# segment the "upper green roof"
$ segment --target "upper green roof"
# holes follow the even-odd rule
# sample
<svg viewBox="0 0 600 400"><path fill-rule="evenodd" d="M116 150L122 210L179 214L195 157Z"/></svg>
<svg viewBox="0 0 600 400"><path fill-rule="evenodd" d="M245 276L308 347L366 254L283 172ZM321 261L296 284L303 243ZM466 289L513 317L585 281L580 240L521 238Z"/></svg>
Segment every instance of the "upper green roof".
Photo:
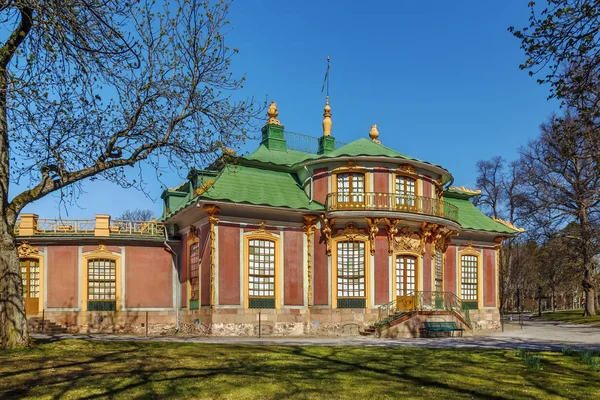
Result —
<svg viewBox="0 0 600 400"><path fill-rule="evenodd" d="M511 234L515 234L519 231L510 228L505 225L495 221L483 213L466 198L462 198L444 197L444 201L449 203L458 207L458 215L459 223L463 229L486 231Z"/></svg>
<svg viewBox="0 0 600 400"><path fill-rule="evenodd" d="M264 163L268 163L277 165L290 166L309 159L319 158L318 154L309 153L287 149L285 150L269 150L263 143L252 153L243 157L245 160L258 161Z"/></svg>
<svg viewBox="0 0 600 400"><path fill-rule="evenodd" d="M285 172L242 166L226 167L206 192L198 196L199 199L205 199L229 201L237 203L244 203L269 206L322 211L324 207L320 203L310 200L293 174Z"/></svg>

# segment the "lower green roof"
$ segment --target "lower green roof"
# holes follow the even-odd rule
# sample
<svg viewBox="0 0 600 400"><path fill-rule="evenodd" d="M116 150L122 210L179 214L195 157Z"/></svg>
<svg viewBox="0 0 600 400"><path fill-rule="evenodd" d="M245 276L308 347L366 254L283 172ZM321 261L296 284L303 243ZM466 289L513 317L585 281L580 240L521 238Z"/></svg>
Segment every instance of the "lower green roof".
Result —
<svg viewBox="0 0 600 400"><path fill-rule="evenodd" d="M463 199L448 197L444 197L444 201L449 203L458 207L458 215L459 223L463 229L486 231L511 234L520 233L516 230L512 229L505 225L497 222L483 213L467 199Z"/></svg>
<svg viewBox="0 0 600 400"><path fill-rule="evenodd" d="M198 199L218 200L269 206L320 211L324 211L324 206L317 202L311 201L302 189L295 175L285 172L242 166L226 167L206 192L200 195Z"/></svg>

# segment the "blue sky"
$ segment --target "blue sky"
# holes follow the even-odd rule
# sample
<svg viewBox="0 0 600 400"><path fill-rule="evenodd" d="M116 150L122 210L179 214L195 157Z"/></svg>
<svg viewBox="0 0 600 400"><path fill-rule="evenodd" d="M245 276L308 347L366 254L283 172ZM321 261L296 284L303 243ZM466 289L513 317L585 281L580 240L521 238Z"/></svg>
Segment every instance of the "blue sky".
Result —
<svg viewBox="0 0 600 400"><path fill-rule="evenodd" d="M510 160L516 158L518 148L537 135L539 126L558 106L556 102L547 100L548 87L542 86L517 67L525 58L518 41L506 31L511 24L522 28L528 21L527 1L484 2L480 1L394 1L376 2L354 1L238 1L232 5L230 14L231 30L227 37L228 44L241 50L232 63L234 72L248 76L243 94L277 102L281 120L287 130L320 137L324 98L320 91L326 66L326 56L331 55L330 90L333 124L332 135L345 143L367 136L372 124L378 124L381 143L408 155L442 165L454 174L455 184L474 187L476 161L500 155ZM68 218L87 218L100 213L116 215L128 208L150 208L158 214L162 211L160 182L148 175L150 198L134 189L126 190L106 182L86 182L77 206L68 206ZM49 196L24 209L44 217L67 216L56 196ZM164 177L163 182L172 187L180 183L182 178L174 175ZM253 141L248 150L259 145Z"/></svg>

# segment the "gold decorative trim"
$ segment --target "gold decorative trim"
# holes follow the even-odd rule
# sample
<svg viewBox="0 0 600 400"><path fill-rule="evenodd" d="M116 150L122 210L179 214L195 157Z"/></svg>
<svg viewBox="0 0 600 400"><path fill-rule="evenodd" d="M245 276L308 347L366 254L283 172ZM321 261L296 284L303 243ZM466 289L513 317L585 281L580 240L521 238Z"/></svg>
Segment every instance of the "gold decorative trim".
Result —
<svg viewBox="0 0 600 400"><path fill-rule="evenodd" d="M86 256L90 257L94 257L113 256L114 258L114 254L109 250L107 248L103 243L100 243L97 248L92 251L91 252L86 254Z"/></svg>
<svg viewBox="0 0 600 400"><path fill-rule="evenodd" d="M386 224L386 229L388 237L388 252L391 256L392 255L394 251L394 240L399 231L398 226L402 220L400 219L393 219L391 220L387 218L384 219L384 220Z"/></svg>
<svg viewBox="0 0 600 400"><path fill-rule="evenodd" d="M266 125L275 125L282 126L281 122L277 119L279 113L278 112L277 105L275 102L271 102L269 107L267 111L267 115L269 118L267 121Z"/></svg>
<svg viewBox="0 0 600 400"><path fill-rule="evenodd" d="M207 191L215 182L215 181L216 180L212 179L203 184L201 188L197 188L196 190L196 194L199 195L201 195Z"/></svg>
<svg viewBox="0 0 600 400"><path fill-rule="evenodd" d="M326 245L326 252L327 256L331 256L331 244L333 229L335 222L336 218L328 218L322 215L323 223L322 234L324 238Z"/></svg>
<svg viewBox="0 0 600 400"><path fill-rule="evenodd" d="M506 238L507 237L498 236L494 238L495 244L494 246L495 250L499 250L501 249L502 243Z"/></svg>
<svg viewBox="0 0 600 400"><path fill-rule="evenodd" d="M370 137L372 141L378 144L382 143L378 140L379 134L379 132L376 124L373 124L371 127L369 134Z"/></svg>
<svg viewBox="0 0 600 400"><path fill-rule="evenodd" d="M307 273L308 277L307 298L307 303L308 308L312 308L312 278L313 274L312 267L312 249L313 233L317 226L315 223L318 217L314 215L303 215L303 225L302 229L305 233L307 238Z"/></svg>
<svg viewBox="0 0 600 400"><path fill-rule="evenodd" d="M219 207L214 205L204 205L203 207L204 211L208 213L208 221L210 225L210 238L211 242L210 263L210 277L211 299L210 306L214 309L215 303L215 254L216 250L215 241L215 226L220 220L214 216L221 211Z"/></svg>
<svg viewBox="0 0 600 400"><path fill-rule="evenodd" d="M259 222L259 226L255 231L255 233L268 233L266 227L266 221L263 220Z"/></svg>
<svg viewBox="0 0 600 400"><path fill-rule="evenodd" d="M361 239L368 235L363 230L358 228L355 222L349 221L343 229L338 230L336 237L345 236L349 240L353 241L354 240Z"/></svg>
<svg viewBox="0 0 600 400"><path fill-rule="evenodd" d="M396 172L397 173L415 176L415 177L418 176L418 172L416 170L412 165L408 164L400 165Z"/></svg>
<svg viewBox="0 0 600 400"><path fill-rule="evenodd" d="M517 228L515 225L508 221L500 219L501 218L493 218L494 220L495 221L508 227L518 232L523 232L526 230L523 228Z"/></svg>
<svg viewBox="0 0 600 400"><path fill-rule="evenodd" d="M421 240L422 254L425 254L426 250L426 243L429 238L435 239L439 233L439 225L434 223L422 222L421 227Z"/></svg>
<svg viewBox="0 0 600 400"><path fill-rule="evenodd" d="M457 186L449 188L449 190L452 190L461 192L469 194L476 195L481 194L481 190L474 190L466 188L463 184L462 188Z"/></svg>
<svg viewBox="0 0 600 400"><path fill-rule="evenodd" d="M368 232L370 244L370 254L373 255L375 254L375 240L376 236L379 231L378 225L380 221L380 218L369 218L365 217L366 220L368 224Z"/></svg>
<svg viewBox="0 0 600 400"><path fill-rule="evenodd" d="M38 255L39 253L38 249L31 246L28 242L24 241L18 248L18 257L20 258L24 258Z"/></svg>
<svg viewBox="0 0 600 400"><path fill-rule="evenodd" d="M422 255L424 252L424 248L420 239L420 235L412 230L412 228L405 226L399 230L399 234L394 241L394 252L408 253L412 253L416 255Z"/></svg>
<svg viewBox="0 0 600 400"><path fill-rule="evenodd" d="M452 230L442 230L440 234L439 238L435 243L437 248L443 252L444 254L451 242L453 236L459 236L459 232Z"/></svg>

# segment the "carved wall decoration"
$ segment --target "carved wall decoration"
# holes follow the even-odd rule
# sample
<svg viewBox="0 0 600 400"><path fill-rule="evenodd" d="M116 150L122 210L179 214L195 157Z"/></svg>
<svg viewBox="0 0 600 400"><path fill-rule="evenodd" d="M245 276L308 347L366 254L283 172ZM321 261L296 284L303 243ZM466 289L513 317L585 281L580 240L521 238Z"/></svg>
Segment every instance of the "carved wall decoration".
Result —
<svg viewBox="0 0 600 400"><path fill-rule="evenodd" d="M397 236L394 241L394 252L409 252L419 254L423 254L423 249L421 239L419 233L415 232L409 227L402 227L399 231Z"/></svg>
<svg viewBox="0 0 600 400"><path fill-rule="evenodd" d="M94 257L100 258L104 256L114 256L111 251L109 251L105 245L101 243L101 244L98 245L98 247L89 253L89 256Z"/></svg>
<svg viewBox="0 0 600 400"><path fill-rule="evenodd" d="M204 211L208 213L208 221L210 225L210 235L209 237L211 242L210 265L210 276L211 298L210 306L214 309L215 303L215 255L216 251L215 240L215 225L220 221L215 215L221 211L220 208L214 205L204 205L203 207Z"/></svg>
<svg viewBox="0 0 600 400"><path fill-rule="evenodd" d="M410 175L414 176L418 176L418 172L416 170L412 165L408 164L400 165L396 172L400 174Z"/></svg>
<svg viewBox="0 0 600 400"><path fill-rule="evenodd" d="M499 250L501 249L502 243L506 238L507 237L498 236L494 238L495 244L494 246L495 250Z"/></svg>
<svg viewBox="0 0 600 400"><path fill-rule="evenodd" d="M443 252L441 253L445 253L451 241L452 236L457 236L459 235L457 231L451 230L443 230L440 237L436 242L436 246Z"/></svg>
<svg viewBox="0 0 600 400"><path fill-rule="evenodd" d="M439 225L431 223L425 222L424 221L421 225L421 241L422 253L425 254L426 248L425 244L426 244L429 238L432 238L438 234Z"/></svg>
<svg viewBox="0 0 600 400"><path fill-rule="evenodd" d="M370 254L373 255L375 254L375 240L376 236L379 231L378 225L381 219L377 218L364 218L367 220L368 226L368 230L370 245Z"/></svg>
<svg viewBox="0 0 600 400"><path fill-rule="evenodd" d="M323 239L326 244L326 252L327 256L331 256L331 240L334 226L336 218L328 218L324 215L322 215L323 223L322 231Z"/></svg>
<svg viewBox="0 0 600 400"><path fill-rule="evenodd" d="M24 258L32 256L38 255L39 252L37 248L32 247L28 242L23 242L18 248L18 257L20 258Z"/></svg>
<svg viewBox="0 0 600 400"><path fill-rule="evenodd" d="M365 232L357 227L356 223L355 223L351 221L347 223L344 229L340 229L337 233L336 236L345 236L347 239L352 241L362 237L366 236Z"/></svg>
<svg viewBox="0 0 600 400"><path fill-rule="evenodd" d="M302 228L305 233L307 237L307 271L308 279L307 296L308 308L312 308L312 278L313 274L312 267L312 249L313 233L317 226L314 222L317 220L317 216L313 215L304 215L303 218L303 226Z"/></svg>
<svg viewBox="0 0 600 400"><path fill-rule="evenodd" d="M388 252L391 256L392 255L394 251L394 239L398 232L399 231L398 226L402 220L398 219L393 219L391 220L387 218L384 219L384 220L386 224L386 228L388 237Z"/></svg>

